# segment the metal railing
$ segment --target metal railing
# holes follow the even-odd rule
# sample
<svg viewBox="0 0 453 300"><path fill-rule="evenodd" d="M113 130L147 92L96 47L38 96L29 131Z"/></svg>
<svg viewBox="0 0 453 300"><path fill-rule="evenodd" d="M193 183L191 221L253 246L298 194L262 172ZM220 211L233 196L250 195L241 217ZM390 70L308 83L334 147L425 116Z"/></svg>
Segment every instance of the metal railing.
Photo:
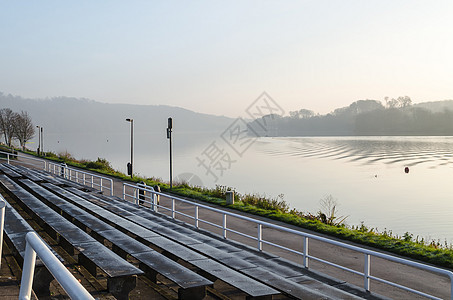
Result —
<svg viewBox="0 0 453 300"><path fill-rule="evenodd" d="M143 184L135 184L137 185L127 183L123 183L123 191L122 195L123 199L127 199L127 198L131 199L134 204L139 205L143 205L148 207L154 211L158 212L159 196L155 191L153 187Z"/></svg>
<svg viewBox="0 0 453 300"><path fill-rule="evenodd" d="M21 160L21 163L35 167L37 167L36 163L38 163L38 168L39 169L41 169L46 170L47 166L47 161L43 159L32 157L34 156L25 155L20 153L16 153L18 154L8 152L0 151L0 157L1 160L6 160L9 165L13 157L20 158L24 160ZM6 158L2 157L1 156L2 155L6 156ZM42 167L40 165L41 165L42 163Z"/></svg>
<svg viewBox="0 0 453 300"><path fill-rule="evenodd" d="M21 300L29 300L31 297L32 286L36 259L37 254L39 257L50 272L69 296L73 299L81 300L86 299L95 299L88 292L69 271L56 257L50 250L46 244L41 240L35 232L30 232L26 234L26 246L21 283L19 298Z"/></svg>
<svg viewBox="0 0 453 300"><path fill-rule="evenodd" d="M48 167L46 171L50 172L50 173L81 184L97 189L102 192L105 190L109 191L110 195L113 196L114 187L112 179L107 177L83 171L82 170L69 167L66 164L49 162L47 164Z"/></svg>
<svg viewBox="0 0 453 300"><path fill-rule="evenodd" d="M6 202L2 195L0 193L0 268L1 266L2 251L3 239L3 232L4 228L5 212Z"/></svg>
<svg viewBox="0 0 453 300"><path fill-rule="evenodd" d="M372 266L371 261L371 257L376 257L438 274L449 277L450 281L450 298L453 300L453 272L443 269L386 254L362 248L345 243L288 228L251 218L184 199L166 194L156 192L151 188L123 183L123 200L132 199L135 204L140 190L146 191L150 203L152 202L155 211L159 210L168 212L174 220L178 216L183 216L194 221L193 225L198 229L201 223L207 224L222 230L223 238L227 239L230 232L255 241L257 250L262 251L264 244L272 246L301 256L304 268L309 269L309 261L311 260L323 263L336 268L361 276L364 282L363 286L366 291L371 291L370 281L373 280L379 282L425 297L432 299L441 299L434 296L394 282L372 275L371 270ZM309 254L309 239L315 240L361 253L363 254L364 264L363 271L358 271ZM303 244L301 250L296 250L274 243L263 238L263 232L264 228L273 229L303 237ZM228 217L232 217L254 223L257 227L256 235L251 235L228 227ZM215 212L222 216L219 221L220 225L200 218L199 212L200 208ZM176 202L187 204L193 206L193 215L186 213L177 210ZM163 201L170 201L169 205L165 206L154 201L158 195ZM133 190L133 193L126 193L126 187Z"/></svg>
<svg viewBox="0 0 453 300"><path fill-rule="evenodd" d="M41 168L38 164L38 169L42 169L51 173L55 175L61 176L69 180L74 181L93 188L99 189L101 192L105 190L109 191L110 195L113 196L113 180L107 177L87 172L77 169L69 167L64 164L51 162L44 159L32 157L27 155L10 153L8 152L0 151L0 155L5 155L7 158L0 157L0 159L6 160L9 165L11 162L11 157L15 157L23 159L21 163L29 165L36 167L36 162L43 165ZM28 160L32 162L26 161Z"/></svg>

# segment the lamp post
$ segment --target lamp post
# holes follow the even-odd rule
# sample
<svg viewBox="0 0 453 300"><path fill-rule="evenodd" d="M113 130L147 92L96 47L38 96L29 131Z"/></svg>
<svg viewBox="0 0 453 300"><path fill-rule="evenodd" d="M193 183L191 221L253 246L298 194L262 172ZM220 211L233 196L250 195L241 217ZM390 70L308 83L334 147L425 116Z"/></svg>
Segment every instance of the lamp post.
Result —
<svg viewBox="0 0 453 300"><path fill-rule="evenodd" d="M172 126L173 124L171 116L170 118L168 118L167 137L168 140L169 138L169 143L170 161L170 189L172 189L172 171L173 173L172 166Z"/></svg>
<svg viewBox="0 0 453 300"><path fill-rule="evenodd" d="M126 121L131 123L131 159L129 164L128 165L128 175L130 175L132 179L133 177L133 119L127 118Z"/></svg>
<svg viewBox="0 0 453 300"><path fill-rule="evenodd" d="M37 125L36 127L38 128L38 145L37 152L38 156L40 156L41 140L41 127Z"/></svg>
<svg viewBox="0 0 453 300"><path fill-rule="evenodd" d="M40 152L44 155L43 139L43 128L41 125L40 131L41 139L40 148Z"/></svg>

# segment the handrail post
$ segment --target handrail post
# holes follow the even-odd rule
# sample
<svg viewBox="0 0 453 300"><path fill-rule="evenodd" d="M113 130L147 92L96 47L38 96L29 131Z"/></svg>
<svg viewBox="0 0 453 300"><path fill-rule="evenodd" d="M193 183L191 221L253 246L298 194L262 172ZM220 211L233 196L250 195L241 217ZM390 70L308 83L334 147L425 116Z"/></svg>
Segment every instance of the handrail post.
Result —
<svg viewBox="0 0 453 300"><path fill-rule="evenodd" d="M225 214L223 214L223 238L226 239L227 239L227 228L226 230L227 224L227 215Z"/></svg>
<svg viewBox="0 0 453 300"><path fill-rule="evenodd" d="M25 237L26 243L26 247L20 291L19 296L19 300L29 300L31 297L31 293L36 259L36 255L40 257L45 266L72 300L94 300L94 298L71 273L56 257L49 248L39 237L35 232L28 232Z"/></svg>
<svg viewBox="0 0 453 300"><path fill-rule="evenodd" d="M7 157L7 164L10 164L10 155L8 152Z"/></svg>
<svg viewBox="0 0 453 300"><path fill-rule="evenodd" d="M126 200L126 187L124 183L123 186L123 200Z"/></svg>
<svg viewBox="0 0 453 300"><path fill-rule="evenodd" d="M114 184L112 179L110 179L110 186L111 196L114 196Z"/></svg>
<svg viewBox="0 0 453 300"><path fill-rule="evenodd" d="M258 224L258 250L261 251L262 251L262 224Z"/></svg>
<svg viewBox="0 0 453 300"><path fill-rule="evenodd" d="M198 230L199 228L199 208L196 204L195 206L195 226Z"/></svg>
<svg viewBox="0 0 453 300"><path fill-rule="evenodd" d="M139 204L139 190L136 186L134 189L134 204L137 205Z"/></svg>
<svg viewBox="0 0 453 300"><path fill-rule="evenodd" d="M453 277L450 273L450 277L449 275L450 279L451 289L451 298L450 296L451 300L453 300Z"/></svg>
<svg viewBox="0 0 453 300"><path fill-rule="evenodd" d="M304 237L303 250L303 265L307 270L309 267L308 248L308 246L309 240L307 236Z"/></svg>
<svg viewBox="0 0 453 300"><path fill-rule="evenodd" d="M1 266L2 249L3 241L3 233L4 227L5 211L6 203L2 196L0 194L0 268Z"/></svg>
<svg viewBox="0 0 453 300"><path fill-rule="evenodd" d="M20 291L19 295L19 299L30 299L31 296L32 286L34 274L36 258L36 253L33 249L29 242L27 240L24 261Z"/></svg>
<svg viewBox="0 0 453 300"><path fill-rule="evenodd" d="M370 291L370 277L369 279L370 273L370 265L371 261L370 258L371 258L369 254L364 254L364 287L367 292Z"/></svg>
<svg viewBox="0 0 453 300"><path fill-rule="evenodd" d="M151 193L150 200L152 204L151 205L151 209L153 212L157 212L158 210L158 204L157 202L158 196L155 192L153 188L153 192L152 190Z"/></svg>
<svg viewBox="0 0 453 300"><path fill-rule="evenodd" d="M103 189L103 179L101 176L100 181L100 190L102 193Z"/></svg>
<svg viewBox="0 0 453 300"><path fill-rule="evenodd" d="M172 208L171 210L172 214L172 218L175 219L175 200L176 199L172 198Z"/></svg>

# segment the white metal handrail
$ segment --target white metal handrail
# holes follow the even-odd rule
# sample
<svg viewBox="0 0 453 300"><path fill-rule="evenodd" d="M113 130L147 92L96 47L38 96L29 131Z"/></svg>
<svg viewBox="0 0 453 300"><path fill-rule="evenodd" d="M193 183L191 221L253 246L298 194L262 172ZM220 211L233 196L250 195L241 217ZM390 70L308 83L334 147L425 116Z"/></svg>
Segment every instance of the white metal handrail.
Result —
<svg viewBox="0 0 453 300"><path fill-rule="evenodd" d="M99 189L102 192L104 189L109 191L109 192L112 197L114 193L113 184L113 180L110 178L92 173L87 172L77 169L69 167L60 163L49 162L44 159L36 158L29 156L0 151L0 154L3 154L7 156L6 160L9 165L10 163L10 156L13 156L43 163L43 170L47 171L56 175L62 176L68 179L84 185ZM27 164L34 165L26 162L23 162ZM108 181L108 184L103 184Z"/></svg>
<svg viewBox="0 0 453 300"><path fill-rule="evenodd" d="M4 228L5 212L6 202L2 195L0 193L0 268L1 266L2 251L3 239L3 232Z"/></svg>
<svg viewBox="0 0 453 300"><path fill-rule="evenodd" d="M46 171L58 176L61 176L71 181L95 188L100 190L101 192L105 190L109 191L110 195L113 196L114 187L112 179L107 177L69 167L65 164L50 162L48 162L48 168Z"/></svg>
<svg viewBox="0 0 453 300"><path fill-rule="evenodd" d="M20 300L29 300L31 297L32 286L36 259L37 254L39 256L44 264L58 282L70 297L75 300L94 299L88 292L57 258L50 250L46 244L41 240L35 232L30 232L26 234L26 247L19 297Z"/></svg>
<svg viewBox="0 0 453 300"><path fill-rule="evenodd" d="M133 204L140 205L142 201L144 205L147 202L151 209L157 212L158 202L159 197L156 193L153 187L143 184L139 184L141 183L135 185L127 183L123 183L123 199L130 198L135 203ZM128 194L126 187L128 187L132 190L132 194Z"/></svg>
<svg viewBox="0 0 453 300"><path fill-rule="evenodd" d="M47 162L46 160L33 157L34 156L25 155L18 153L17 154L8 152L0 151L0 154L6 155L6 159L2 157L0 157L0 159L5 160L6 160L9 165L12 157L22 158L27 160L31 160L31 161L43 163L42 169L45 170L46 170L47 166ZM29 162L23 161L22 162L22 163L35 166L35 165Z"/></svg>
<svg viewBox="0 0 453 300"><path fill-rule="evenodd" d="M198 229L201 222L223 230L223 238L227 239L227 231L256 241L258 250L262 251L263 244L270 245L302 256L303 266L309 270L309 260L317 261L363 277L364 283L363 287L367 291L371 291L370 280L374 280L413 293L432 299L441 299L432 295L371 275L371 257L376 257L420 269L450 277L450 298L453 300L453 272L443 269L405 259L355 246L345 243L281 226L230 212L215 208L177 197L154 191L146 190L153 195L149 197L161 196L161 199L169 199L171 202L171 209L160 204L155 205L161 210L169 211L173 220L178 215L193 219L195 223L194 226ZM326 243L361 253L364 255L364 268L362 272L351 269L317 257L313 255L309 254L309 239L320 241ZM278 230L300 236L304 239L301 252L263 239L263 231L264 227ZM254 236L228 228L227 216L236 218L257 224L257 235ZM222 216L221 225L199 218L199 209L201 208L221 214ZM139 186L123 183L123 199L135 199L137 192L143 188ZM194 216L176 210L176 201L194 206ZM126 186L130 187L134 189L134 195L126 194Z"/></svg>

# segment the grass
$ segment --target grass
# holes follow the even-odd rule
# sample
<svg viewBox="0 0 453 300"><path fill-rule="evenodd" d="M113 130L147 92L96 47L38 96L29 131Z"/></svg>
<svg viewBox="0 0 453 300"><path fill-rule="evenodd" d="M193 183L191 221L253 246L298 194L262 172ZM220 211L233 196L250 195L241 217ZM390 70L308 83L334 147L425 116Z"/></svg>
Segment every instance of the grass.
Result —
<svg viewBox="0 0 453 300"><path fill-rule="evenodd" d="M46 158L52 160L65 163L76 167L83 168L127 181L137 182L144 181L147 185L160 186L160 190L181 196L195 199L222 206L226 206L241 211L269 218L328 235L404 256L447 268L453 268L453 246L439 241L426 241L418 237L414 238L412 234L407 232L402 236L395 235L389 230L379 231L361 224L357 226L347 226L344 222L347 217L337 216L336 201L329 195L320 201L321 210L315 214L303 212L289 207L282 195L272 198L256 194L240 194L232 188L218 185L213 189L191 186L185 182L175 183L170 191L170 185L158 178L148 178L136 177L132 179L128 176L113 169L107 160L99 158L95 161L77 160L68 153L57 154L48 152ZM232 205L226 205L226 191L234 191L236 202ZM33 151L26 153L36 155Z"/></svg>
<svg viewBox="0 0 453 300"><path fill-rule="evenodd" d="M15 154L17 154L17 151L13 149L11 149L8 147L4 145L0 145L0 152L5 152ZM6 154L0 153L0 158L2 158L6 159L7 157L7 155ZM10 159L16 159L16 157L12 155L11 154Z"/></svg>

